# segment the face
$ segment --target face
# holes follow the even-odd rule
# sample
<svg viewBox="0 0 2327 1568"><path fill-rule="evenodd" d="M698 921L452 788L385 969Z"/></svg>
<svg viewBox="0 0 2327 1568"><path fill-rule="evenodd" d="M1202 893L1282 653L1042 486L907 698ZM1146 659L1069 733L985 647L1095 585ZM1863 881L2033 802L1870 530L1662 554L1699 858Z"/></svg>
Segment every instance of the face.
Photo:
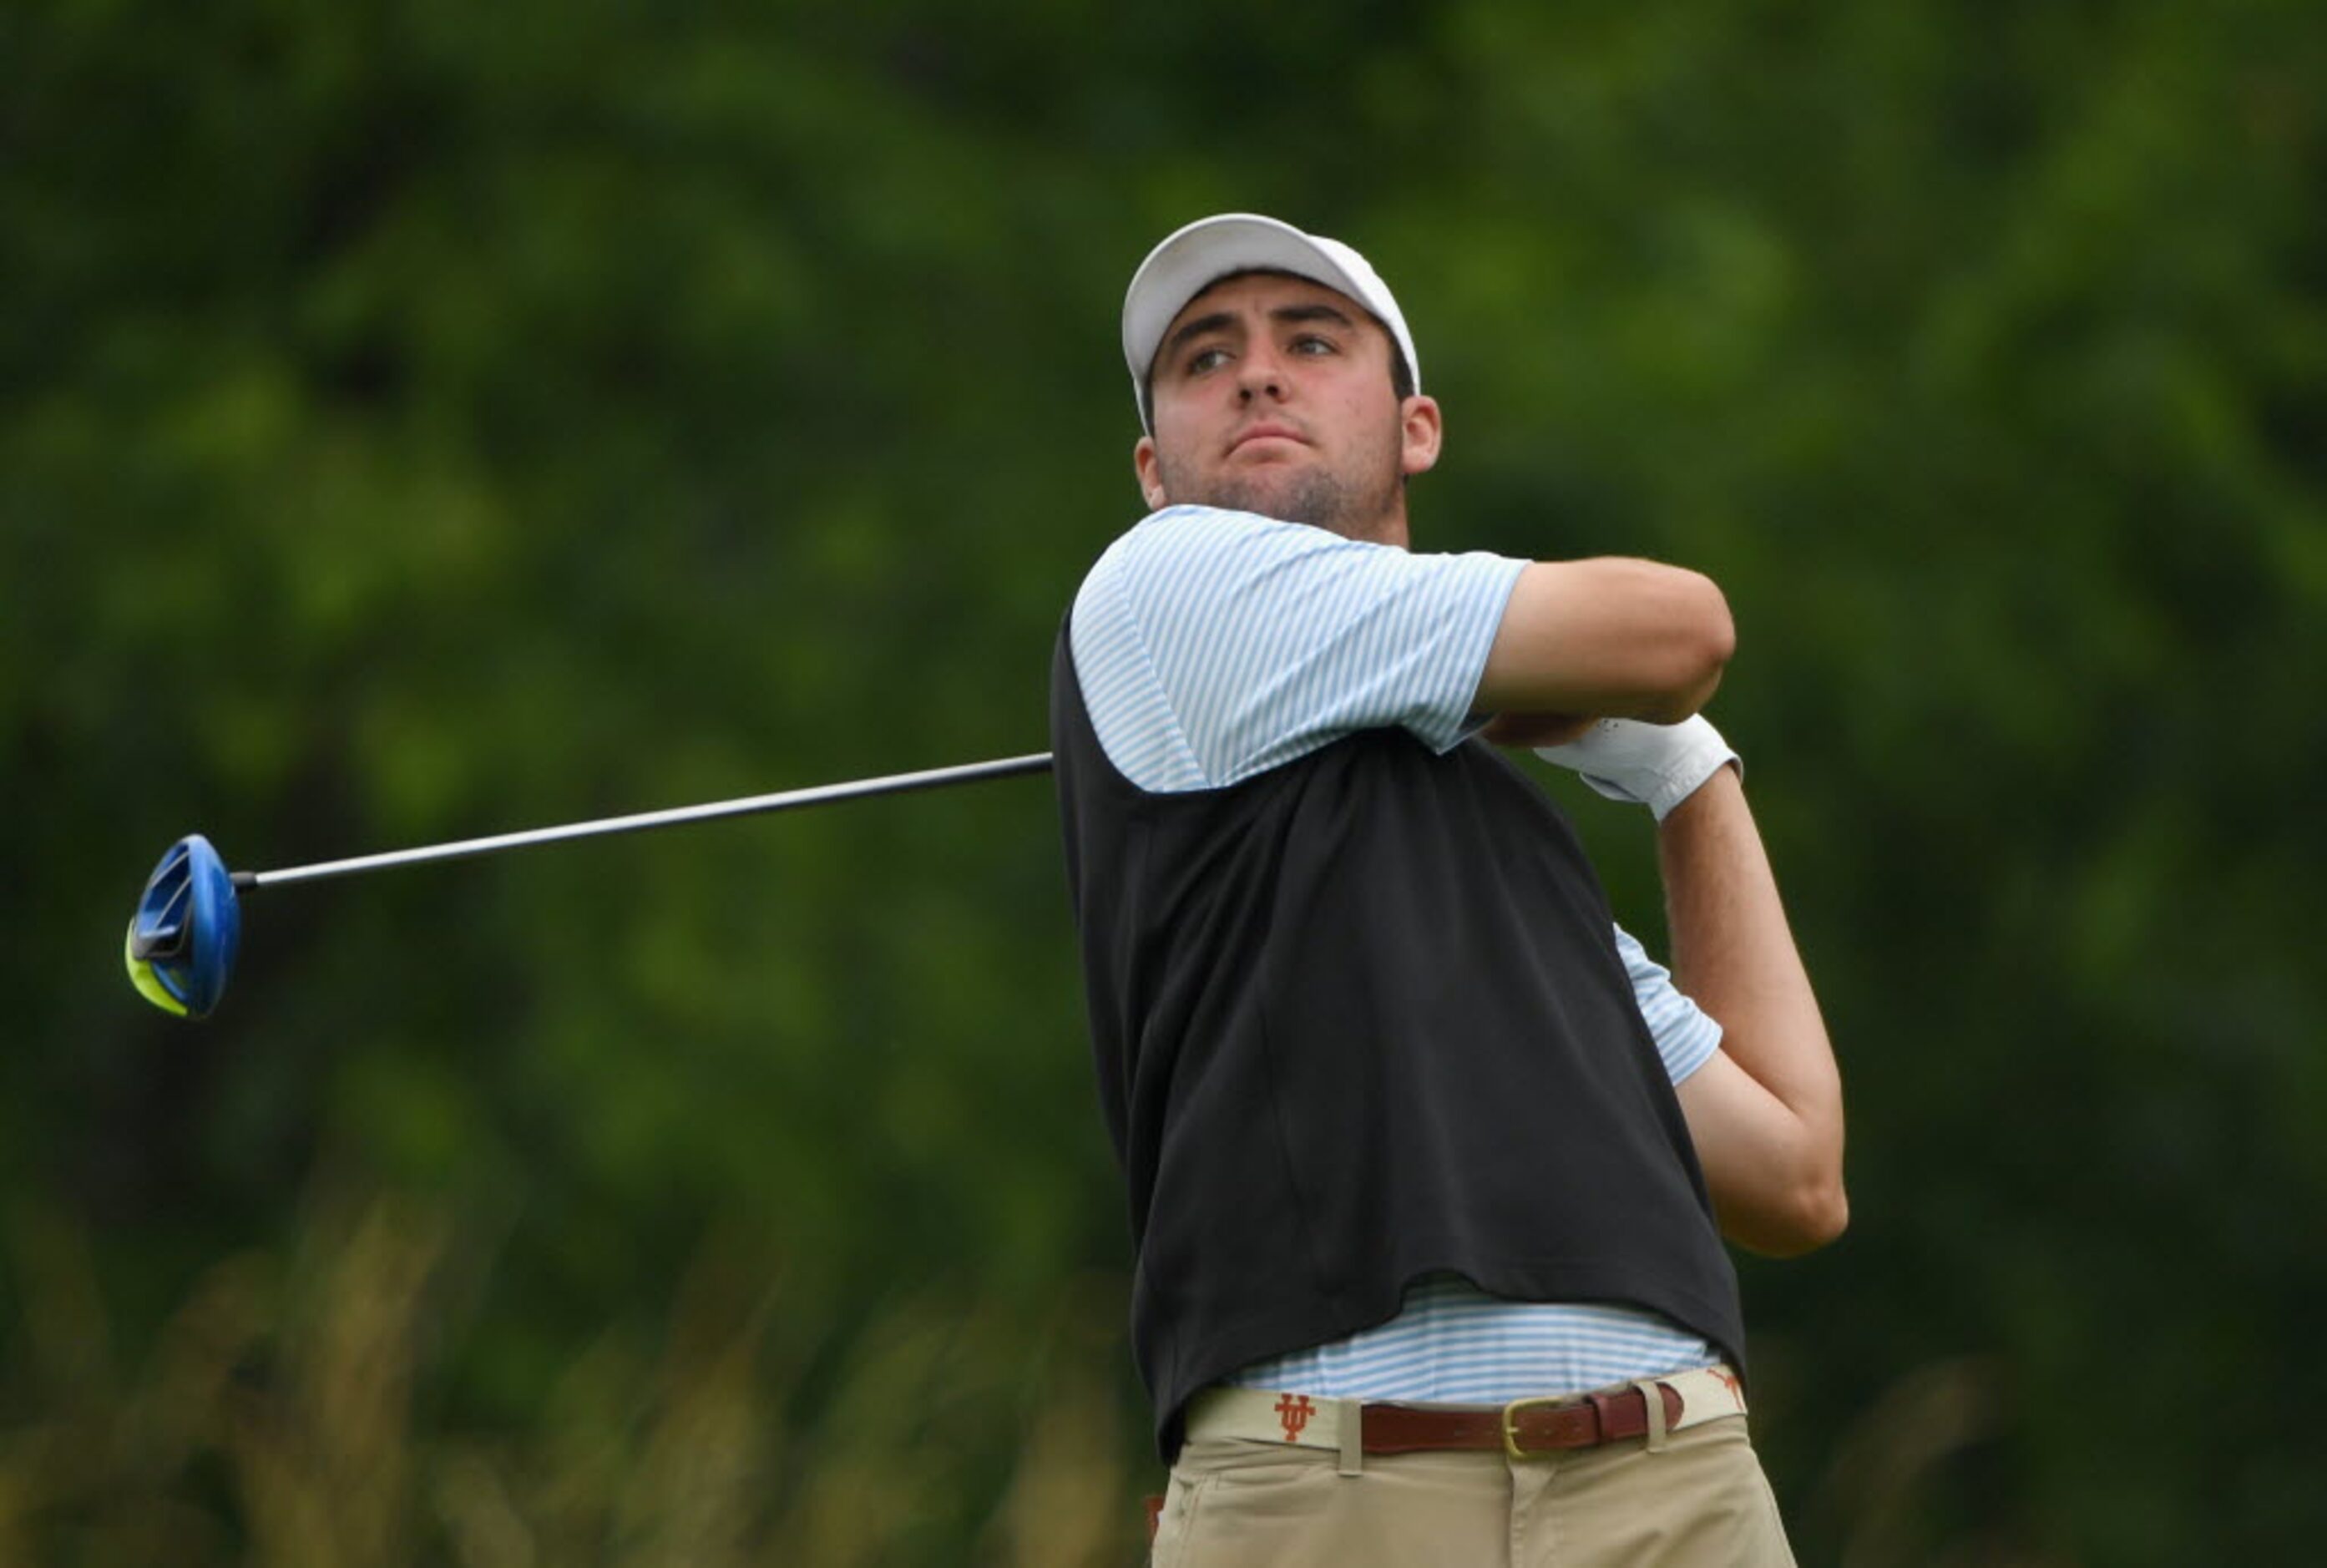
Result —
<svg viewBox="0 0 2327 1568"><path fill-rule="evenodd" d="M1438 406L1427 397L1396 397L1391 380L1392 344L1387 331L1361 307L1338 292L1304 279L1255 273L1226 280L1190 301L1167 330L1152 370L1153 434L1135 448L1135 467L1150 507L1198 502L1323 527L1350 537L1406 544L1404 479L1434 464L1441 442Z"/></svg>

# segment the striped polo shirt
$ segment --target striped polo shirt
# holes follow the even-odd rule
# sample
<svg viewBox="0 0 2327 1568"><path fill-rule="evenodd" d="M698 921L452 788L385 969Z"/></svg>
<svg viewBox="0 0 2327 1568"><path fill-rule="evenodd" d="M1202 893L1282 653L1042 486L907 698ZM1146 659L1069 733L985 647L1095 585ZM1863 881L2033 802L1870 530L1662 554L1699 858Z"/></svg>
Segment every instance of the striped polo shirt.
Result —
<svg viewBox="0 0 2327 1568"><path fill-rule="evenodd" d="M1481 726L1470 704L1522 561L1485 553L1431 555L1346 538L1319 527L1209 508L1175 506L1152 514L1116 541L1086 576L1071 612L1072 651L1086 710L1112 765L1136 787L1155 794L1223 789L1310 753L1356 730L1397 726L1444 753ZM1620 1304L1519 1302L1490 1296L1456 1274L1434 1274L1411 1283L1397 1317L1345 1339L1243 1367L1230 1382L1320 1396L1484 1403L1593 1388L1718 1360L1708 1343L1656 1314ZM1720 1027L1674 985L1669 974L1620 927L1614 938L1662 1062L1676 1085L1700 1068L1719 1047Z"/></svg>

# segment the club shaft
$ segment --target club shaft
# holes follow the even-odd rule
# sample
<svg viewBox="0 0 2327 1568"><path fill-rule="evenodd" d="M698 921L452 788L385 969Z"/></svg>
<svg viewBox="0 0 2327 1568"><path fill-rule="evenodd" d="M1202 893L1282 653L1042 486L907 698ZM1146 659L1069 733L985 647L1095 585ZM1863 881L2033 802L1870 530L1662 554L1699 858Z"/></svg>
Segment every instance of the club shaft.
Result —
<svg viewBox="0 0 2327 1568"><path fill-rule="evenodd" d="M1050 770L1053 760L1048 752L1004 759L568 824L270 871L232 873L237 888L260 888L351 875L390 867L477 856L506 850L584 838L605 836L882 795L905 792Z"/></svg>

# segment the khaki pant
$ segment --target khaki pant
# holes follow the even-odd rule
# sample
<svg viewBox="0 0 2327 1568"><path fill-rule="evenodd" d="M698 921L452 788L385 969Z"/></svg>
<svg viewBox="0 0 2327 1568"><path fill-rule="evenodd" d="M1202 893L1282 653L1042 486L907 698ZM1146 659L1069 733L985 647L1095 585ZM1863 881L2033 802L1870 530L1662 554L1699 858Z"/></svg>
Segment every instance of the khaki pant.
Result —
<svg viewBox="0 0 2327 1568"><path fill-rule="evenodd" d="M1715 1420L1668 1435L1654 1453L1643 1439L1522 1459L1476 1451L1365 1456L1360 1475L1342 1476L1333 1451L1236 1438L1189 1442L1173 1468L1151 1558L1155 1568L1790 1568L1793 1560L1770 1490L1741 1416Z"/></svg>

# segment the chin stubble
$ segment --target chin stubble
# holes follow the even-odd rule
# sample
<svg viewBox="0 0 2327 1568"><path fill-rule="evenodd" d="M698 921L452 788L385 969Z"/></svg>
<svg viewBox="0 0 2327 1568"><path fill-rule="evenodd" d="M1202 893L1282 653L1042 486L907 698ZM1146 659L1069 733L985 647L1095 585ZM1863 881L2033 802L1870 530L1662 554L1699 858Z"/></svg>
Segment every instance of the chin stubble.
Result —
<svg viewBox="0 0 2327 1568"><path fill-rule="evenodd" d="M1395 476L1369 494L1360 495L1338 476L1312 470L1300 472L1275 485L1250 478L1216 478L1208 485L1192 484L1168 460L1161 464L1161 478L1167 500L1173 504L1197 504L1248 512L1320 527L1357 539L1383 538L1389 534L1388 520L1395 514L1399 485Z"/></svg>

